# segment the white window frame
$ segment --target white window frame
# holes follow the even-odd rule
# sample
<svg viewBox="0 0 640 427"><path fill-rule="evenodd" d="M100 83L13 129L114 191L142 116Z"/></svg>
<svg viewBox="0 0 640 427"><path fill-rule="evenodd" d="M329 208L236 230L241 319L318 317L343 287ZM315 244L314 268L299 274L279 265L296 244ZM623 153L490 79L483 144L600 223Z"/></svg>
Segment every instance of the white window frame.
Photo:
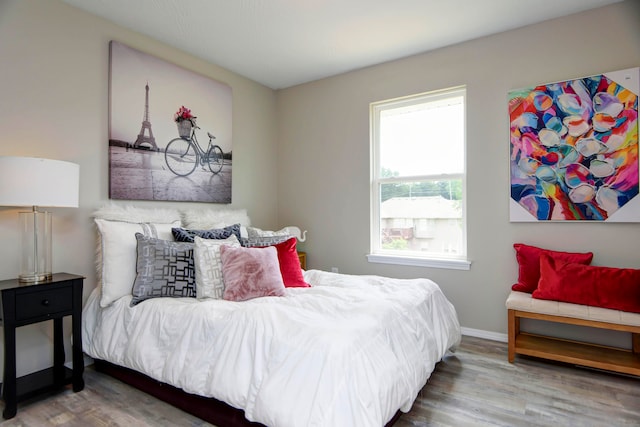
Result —
<svg viewBox="0 0 640 427"><path fill-rule="evenodd" d="M370 252L367 256L368 262L379 263L465 270L470 270L471 263L467 258L466 169L466 86L460 86L451 88L382 101L370 103L370 150L371 156L370 185L371 189L370 248ZM445 99L463 96L464 110L464 119L463 173L457 174L422 175L418 176L380 178L380 115L381 111ZM449 180L452 179L462 179L462 226L463 232L462 253L449 257L437 257L432 253L421 254L416 252L396 251L381 248L381 222L380 213L382 184L397 182L406 182L426 180Z"/></svg>

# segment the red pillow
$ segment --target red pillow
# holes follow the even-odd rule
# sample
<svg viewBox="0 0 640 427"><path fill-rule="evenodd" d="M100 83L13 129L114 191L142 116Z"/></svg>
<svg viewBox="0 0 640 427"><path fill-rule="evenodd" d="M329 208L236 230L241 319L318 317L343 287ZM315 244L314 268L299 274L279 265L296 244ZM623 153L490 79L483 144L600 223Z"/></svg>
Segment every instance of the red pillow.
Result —
<svg viewBox="0 0 640 427"><path fill-rule="evenodd" d="M543 253L551 256L555 259L573 263L585 264L586 265L590 264L593 258L593 252L581 253L574 253L554 251L540 248L519 243L513 245L516 252L516 258L519 265L519 273L518 282L512 286L512 290L517 291L531 293L537 288L540 277L540 257Z"/></svg>
<svg viewBox="0 0 640 427"><path fill-rule="evenodd" d="M532 294L533 298L552 300L613 309L630 312L640 313L640 270L636 269L605 267L563 262L542 253L540 266L541 276L538 287Z"/></svg>
<svg viewBox="0 0 640 427"><path fill-rule="evenodd" d="M281 272L285 287L311 287L304 280L296 247L297 238L293 237L284 242L273 245L277 250L277 253Z"/></svg>

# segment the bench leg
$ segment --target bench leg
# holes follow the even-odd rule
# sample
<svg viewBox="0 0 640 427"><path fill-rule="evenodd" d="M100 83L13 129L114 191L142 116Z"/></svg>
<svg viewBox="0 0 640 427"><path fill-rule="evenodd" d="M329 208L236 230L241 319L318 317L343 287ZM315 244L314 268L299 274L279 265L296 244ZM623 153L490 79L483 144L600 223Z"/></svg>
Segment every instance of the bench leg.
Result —
<svg viewBox="0 0 640 427"><path fill-rule="evenodd" d="M640 355L640 333L632 333L632 351L635 355L636 354Z"/></svg>
<svg viewBox="0 0 640 427"><path fill-rule="evenodd" d="M516 337L519 332L520 328L520 318L515 315L515 310L508 309L508 359L509 363L513 363L515 358L515 347Z"/></svg>

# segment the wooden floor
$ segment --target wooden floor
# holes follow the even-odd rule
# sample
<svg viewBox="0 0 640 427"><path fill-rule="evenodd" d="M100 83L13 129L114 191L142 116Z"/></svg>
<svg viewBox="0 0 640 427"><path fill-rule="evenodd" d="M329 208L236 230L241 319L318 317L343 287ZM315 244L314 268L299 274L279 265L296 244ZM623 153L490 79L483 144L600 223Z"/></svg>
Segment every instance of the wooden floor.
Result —
<svg viewBox="0 0 640 427"><path fill-rule="evenodd" d="M409 413L402 415L395 425L399 427L420 426L510 426L595 426L640 426L640 379L600 372L518 356L515 364L507 363L507 344L464 336L461 347L437 366L428 383L421 392ZM81 393L74 393L69 390L45 398L19 404L17 417L0 424L4 426L207 426L211 425L200 420L117 381L87 368L85 376L86 387Z"/></svg>

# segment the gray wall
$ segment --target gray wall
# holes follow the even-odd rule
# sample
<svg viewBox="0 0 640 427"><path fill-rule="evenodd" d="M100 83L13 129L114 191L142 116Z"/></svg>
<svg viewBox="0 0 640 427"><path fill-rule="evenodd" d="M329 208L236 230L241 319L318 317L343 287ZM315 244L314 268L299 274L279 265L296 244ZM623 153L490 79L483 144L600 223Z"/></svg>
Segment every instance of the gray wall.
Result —
<svg viewBox="0 0 640 427"><path fill-rule="evenodd" d="M309 268L328 269L335 266L345 273L384 275L403 278L426 277L435 280L454 304L464 327L502 334L506 333L506 310L503 303L518 273L512 243L521 242L558 250L595 252L594 264L639 268L640 224L614 224L554 223L536 224L510 223L508 213L509 191L509 130L507 110L507 92L511 89L640 66L640 1L627 1L607 7L542 23L279 91L278 96L279 174L279 223L293 223L310 230L306 246ZM456 86L467 85L468 255L473 264L470 271L461 271L375 264L368 263L365 257L369 249L369 102Z"/></svg>
<svg viewBox="0 0 640 427"><path fill-rule="evenodd" d="M457 308L463 326L498 333L506 332L504 301L517 272L511 245L517 241L565 250L594 250L597 264L639 267L640 232L638 224L510 224L508 218L508 127L505 96L509 89L640 65L639 3L631 1L400 60L277 92L221 68L54 0L0 0L0 155L49 157L81 164L80 209L54 209L54 270L85 274L85 298L95 286L94 253L96 239L90 213L108 201L108 41L114 40L231 85L233 92L233 207L247 208L254 224L267 228L296 224L310 232L305 244L310 269L338 267L341 272L390 275L396 277L429 277L438 282ZM470 272L369 264L366 260L369 238L369 129L368 114L369 102L466 83L468 90L469 256L473 262ZM44 368L50 361L50 324L22 327L18 335L18 374ZM13 278L19 273L17 209L0 208L0 279ZM119 202L141 206L193 206L188 203Z"/></svg>
<svg viewBox="0 0 640 427"><path fill-rule="evenodd" d="M80 164L80 209L53 209L54 247L53 269L85 275L85 299L96 284L94 264L96 236L90 214L108 200L108 45L110 40L117 40L132 47L230 85L233 91L233 207L247 208L254 224L268 228L277 226L277 164L275 104L274 91L238 75L76 9L56 0L0 0L0 155L31 156L71 161ZM44 368L52 359L49 348L51 325L43 324L21 328L18 332L18 374ZM16 277L19 273L19 258L18 209L0 207L0 280ZM189 207L203 204L119 201L123 205ZM141 103L139 116L142 121L143 107ZM214 208L229 205L210 205Z"/></svg>

